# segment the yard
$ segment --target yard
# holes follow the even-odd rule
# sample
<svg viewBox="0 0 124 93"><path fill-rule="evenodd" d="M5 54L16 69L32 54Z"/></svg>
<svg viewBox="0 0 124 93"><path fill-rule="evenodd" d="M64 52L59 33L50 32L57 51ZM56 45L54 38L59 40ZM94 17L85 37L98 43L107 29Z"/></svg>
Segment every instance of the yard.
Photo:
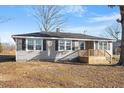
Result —
<svg viewBox="0 0 124 93"><path fill-rule="evenodd" d="M93 87L124 87L124 67L114 66L102 66L100 65L96 66L84 64L68 64L60 63L46 62L42 62L36 61L38 62L1 62L0 65L0 87L56 87L70 87Z"/></svg>

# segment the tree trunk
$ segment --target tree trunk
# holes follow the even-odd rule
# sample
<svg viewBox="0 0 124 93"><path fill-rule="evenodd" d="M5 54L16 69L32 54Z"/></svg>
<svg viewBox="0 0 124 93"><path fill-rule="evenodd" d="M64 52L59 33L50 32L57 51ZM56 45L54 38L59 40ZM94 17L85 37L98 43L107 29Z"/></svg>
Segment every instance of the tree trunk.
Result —
<svg viewBox="0 0 124 93"><path fill-rule="evenodd" d="M120 6L121 19L122 34L121 45L121 46L120 59L118 65L120 65L124 66L124 6Z"/></svg>

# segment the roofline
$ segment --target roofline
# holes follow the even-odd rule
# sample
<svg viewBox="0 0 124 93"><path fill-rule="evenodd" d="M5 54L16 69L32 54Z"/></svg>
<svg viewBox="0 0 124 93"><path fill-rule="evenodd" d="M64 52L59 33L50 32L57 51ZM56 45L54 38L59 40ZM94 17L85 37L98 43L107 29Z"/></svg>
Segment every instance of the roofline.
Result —
<svg viewBox="0 0 124 93"><path fill-rule="evenodd" d="M12 38L31 38L44 39L53 39L51 40L56 39L60 39L73 40L79 40L92 41L116 41L112 39L102 39L104 40L98 39L84 39L72 38L62 38L50 37L39 37L27 36L16 36L12 35Z"/></svg>

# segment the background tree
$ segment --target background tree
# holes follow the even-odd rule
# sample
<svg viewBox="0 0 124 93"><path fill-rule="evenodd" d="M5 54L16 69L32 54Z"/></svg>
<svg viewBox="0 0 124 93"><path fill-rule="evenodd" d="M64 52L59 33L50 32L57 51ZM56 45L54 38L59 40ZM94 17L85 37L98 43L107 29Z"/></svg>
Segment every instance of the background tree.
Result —
<svg viewBox="0 0 124 93"><path fill-rule="evenodd" d="M0 16L0 24L2 23L9 22L7 21L11 20L11 18L7 18L2 16ZM2 52L3 48L1 41L0 39L0 52Z"/></svg>
<svg viewBox="0 0 124 93"><path fill-rule="evenodd" d="M0 43L0 54L2 52L3 48L1 42Z"/></svg>
<svg viewBox="0 0 124 93"><path fill-rule="evenodd" d="M40 31L44 31L49 32L47 31L52 31L59 27L60 28L61 28L64 22L62 17L64 16L61 14L61 7L60 6L52 5L43 5L41 6L35 6L33 7L34 11L34 16L37 20L40 30Z"/></svg>
<svg viewBox="0 0 124 93"><path fill-rule="evenodd" d="M112 25L106 28L106 33L105 33L107 37L110 37L116 40L117 42L119 40L121 32L121 26L119 24L115 24L113 25Z"/></svg>
<svg viewBox="0 0 124 93"><path fill-rule="evenodd" d="M120 58L118 64L119 65L124 66L124 5L120 5L118 6L120 10L121 19L117 19L117 23L118 21L121 25L122 30L121 43L121 47ZM116 6L111 5L110 7L112 7L112 8Z"/></svg>
<svg viewBox="0 0 124 93"><path fill-rule="evenodd" d="M122 33L121 45L121 49L120 58L118 65L123 65L124 67L124 5L121 5L119 6L120 10L121 20L116 20L121 23Z"/></svg>

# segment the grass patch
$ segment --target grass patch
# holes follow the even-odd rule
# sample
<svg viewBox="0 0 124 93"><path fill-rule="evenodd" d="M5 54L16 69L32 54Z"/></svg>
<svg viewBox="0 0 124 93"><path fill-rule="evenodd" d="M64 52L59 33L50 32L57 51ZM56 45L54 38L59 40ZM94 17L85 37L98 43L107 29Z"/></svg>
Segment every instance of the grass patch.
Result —
<svg viewBox="0 0 124 93"><path fill-rule="evenodd" d="M58 63L46 62L37 62L33 61L35 62L6 62L0 63L0 87L70 87L110 87L124 87L124 80L123 82L124 76L124 69L123 67L115 66L98 66L86 65L80 64L82 65L63 64Z"/></svg>

